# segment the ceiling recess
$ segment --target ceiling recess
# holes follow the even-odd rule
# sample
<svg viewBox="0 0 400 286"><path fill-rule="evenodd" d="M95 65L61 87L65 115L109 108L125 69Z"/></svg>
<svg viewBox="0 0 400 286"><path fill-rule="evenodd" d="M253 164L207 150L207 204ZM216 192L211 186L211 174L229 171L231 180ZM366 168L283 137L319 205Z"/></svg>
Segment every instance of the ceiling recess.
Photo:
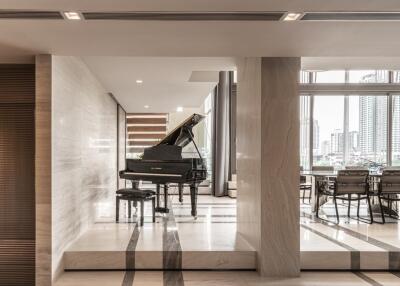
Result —
<svg viewBox="0 0 400 286"><path fill-rule="evenodd" d="M86 20L143 20L176 21L279 21L285 13L283 12L83 12L82 14Z"/></svg>
<svg viewBox="0 0 400 286"><path fill-rule="evenodd" d="M400 21L400 12L309 12L304 15L301 19L303 21Z"/></svg>
<svg viewBox="0 0 400 286"><path fill-rule="evenodd" d="M60 12L56 11L20 11L16 10L14 11L10 11L0 10L0 19L28 19L28 20L32 19L45 20L58 19L62 20L63 18L62 14Z"/></svg>

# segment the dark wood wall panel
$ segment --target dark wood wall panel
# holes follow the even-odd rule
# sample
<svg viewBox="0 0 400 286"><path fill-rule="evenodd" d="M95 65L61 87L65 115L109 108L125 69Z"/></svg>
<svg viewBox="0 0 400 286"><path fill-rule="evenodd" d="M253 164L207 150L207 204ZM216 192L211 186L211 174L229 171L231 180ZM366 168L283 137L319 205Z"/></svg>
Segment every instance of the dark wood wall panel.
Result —
<svg viewBox="0 0 400 286"><path fill-rule="evenodd" d="M35 72L34 65L0 65L0 285L34 285L35 277L35 198L34 175L35 135L34 121L35 89Z"/></svg>

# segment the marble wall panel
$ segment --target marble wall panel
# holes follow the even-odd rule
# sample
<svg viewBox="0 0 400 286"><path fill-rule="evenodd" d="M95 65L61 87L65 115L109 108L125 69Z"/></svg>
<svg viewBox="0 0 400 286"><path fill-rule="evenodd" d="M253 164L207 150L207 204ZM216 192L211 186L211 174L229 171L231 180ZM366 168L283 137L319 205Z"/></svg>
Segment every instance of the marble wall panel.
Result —
<svg viewBox="0 0 400 286"><path fill-rule="evenodd" d="M51 267L51 234L52 236L51 213L51 141L51 70L52 60L50 55L37 55L35 65L36 71L35 128L35 193L36 215L36 264L35 262L36 274L35 280L37 286L50 286L52 282Z"/></svg>
<svg viewBox="0 0 400 286"><path fill-rule="evenodd" d="M62 270L62 257L64 249L81 234L93 221L114 217L114 194L117 187L117 104L80 59L75 57L53 56L52 61L52 193L52 267L53 277L56 277L58 272Z"/></svg>
<svg viewBox="0 0 400 286"><path fill-rule="evenodd" d="M238 63L238 78L237 117L237 174L237 225L238 231L256 250L260 251L261 211L260 197L261 195L261 112L261 58L247 58L241 59Z"/></svg>
<svg viewBox="0 0 400 286"><path fill-rule="evenodd" d="M238 231L257 251L258 271L264 276L298 276L300 269L299 207L298 193L299 173L298 135L299 129L298 108L298 83L300 64L299 58L247 58L238 60L237 132L237 172L238 184L237 199Z"/></svg>

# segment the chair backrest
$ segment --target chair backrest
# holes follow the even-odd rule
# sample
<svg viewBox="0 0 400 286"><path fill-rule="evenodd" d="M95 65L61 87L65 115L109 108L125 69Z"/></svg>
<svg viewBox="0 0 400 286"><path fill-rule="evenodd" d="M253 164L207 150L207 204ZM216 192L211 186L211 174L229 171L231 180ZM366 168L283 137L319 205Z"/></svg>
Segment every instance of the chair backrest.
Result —
<svg viewBox="0 0 400 286"><path fill-rule="evenodd" d="M398 169L385 169L382 174L380 185L380 192L383 193L388 193L392 194L399 193L400 195L400 170Z"/></svg>
<svg viewBox="0 0 400 286"><path fill-rule="evenodd" d="M335 185L335 192L337 195L350 194L363 194L367 192L368 188L368 180L369 170L339 170Z"/></svg>
<svg viewBox="0 0 400 286"><path fill-rule="evenodd" d="M312 166L312 171L325 171L323 172L327 171L326 172L332 171L332 172L334 171L334 167L332 166Z"/></svg>
<svg viewBox="0 0 400 286"><path fill-rule="evenodd" d="M368 169L367 167L359 166L345 166L345 169L348 170L368 170Z"/></svg>

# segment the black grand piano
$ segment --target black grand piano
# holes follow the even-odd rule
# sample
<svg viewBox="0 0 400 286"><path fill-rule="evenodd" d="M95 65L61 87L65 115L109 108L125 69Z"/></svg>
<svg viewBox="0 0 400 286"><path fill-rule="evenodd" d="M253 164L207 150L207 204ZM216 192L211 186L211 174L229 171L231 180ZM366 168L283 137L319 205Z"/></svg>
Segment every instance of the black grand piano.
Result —
<svg viewBox="0 0 400 286"><path fill-rule="evenodd" d="M182 202L183 184L190 184L191 210L192 216L197 217L197 198L198 186L202 181L206 179L207 172L205 163L194 140L192 128L205 118L198 114L193 114L181 124L172 131L161 141L155 146L145 149L141 159L126 159L126 169L119 172L120 178L131 180L132 182L139 181L144 181L151 182L157 186L157 196L156 211L167 213L169 210L167 205L168 199L168 184L177 182L179 191L179 201ZM199 157L197 158L182 158L182 148L192 142L194 145ZM164 185L164 207L160 207L160 185Z"/></svg>

